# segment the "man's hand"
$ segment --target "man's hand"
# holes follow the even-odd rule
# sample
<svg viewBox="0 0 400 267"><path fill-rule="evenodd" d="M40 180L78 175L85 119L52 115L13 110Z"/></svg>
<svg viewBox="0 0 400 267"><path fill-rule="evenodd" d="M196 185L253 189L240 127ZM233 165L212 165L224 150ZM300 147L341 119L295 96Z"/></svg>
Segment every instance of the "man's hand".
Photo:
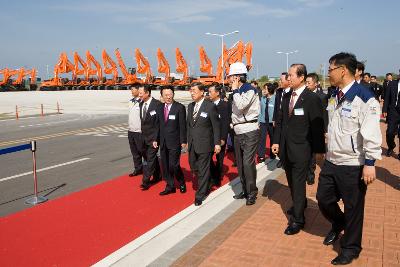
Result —
<svg viewBox="0 0 400 267"><path fill-rule="evenodd" d="M277 155L279 152L279 144L274 144L271 146L272 152L273 154Z"/></svg>
<svg viewBox="0 0 400 267"><path fill-rule="evenodd" d="M375 166L368 166L364 165L363 169L362 178L363 179L365 184L368 185L372 183L375 179L376 177L376 173Z"/></svg>
<svg viewBox="0 0 400 267"><path fill-rule="evenodd" d="M387 112L384 112L382 113L384 118L388 117L387 116Z"/></svg>
<svg viewBox="0 0 400 267"><path fill-rule="evenodd" d="M157 141L153 141L153 146L154 148L158 148L158 144Z"/></svg>
<svg viewBox="0 0 400 267"><path fill-rule="evenodd" d="M216 154L220 153L221 149L221 146L219 145L215 145L214 151Z"/></svg>
<svg viewBox="0 0 400 267"><path fill-rule="evenodd" d="M321 153L317 153L315 154L316 164L317 162L320 166L321 164L319 163L323 163L321 162L325 159L324 158L325 155Z"/></svg>
<svg viewBox="0 0 400 267"><path fill-rule="evenodd" d="M235 76L233 78L232 87L232 91L238 89L239 87L239 77Z"/></svg>
<svg viewBox="0 0 400 267"><path fill-rule="evenodd" d="M220 142L221 142L221 146L224 146L225 144L225 140L221 139Z"/></svg>
<svg viewBox="0 0 400 267"><path fill-rule="evenodd" d="M181 146L183 149L187 149L187 143L182 143Z"/></svg>

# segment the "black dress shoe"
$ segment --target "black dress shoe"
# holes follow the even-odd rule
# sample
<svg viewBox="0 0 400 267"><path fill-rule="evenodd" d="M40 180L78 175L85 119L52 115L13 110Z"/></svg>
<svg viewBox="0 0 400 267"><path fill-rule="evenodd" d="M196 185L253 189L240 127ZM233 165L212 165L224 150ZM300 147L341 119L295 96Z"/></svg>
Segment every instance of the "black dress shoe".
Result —
<svg viewBox="0 0 400 267"><path fill-rule="evenodd" d="M233 162L232 167L237 167L237 163L235 162Z"/></svg>
<svg viewBox="0 0 400 267"><path fill-rule="evenodd" d="M155 184L161 181L162 180L160 176L159 178L153 178L150 182L150 184Z"/></svg>
<svg viewBox="0 0 400 267"><path fill-rule="evenodd" d="M356 255L350 256L346 256L342 254L339 254L336 258L331 261L331 264L336 265L345 265L350 264L353 260L358 258L360 256Z"/></svg>
<svg viewBox="0 0 400 267"><path fill-rule="evenodd" d="M176 193L176 189L175 188L173 189L166 189L158 194L162 196L164 195L173 194L171 193Z"/></svg>
<svg viewBox="0 0 400 267"><path fill-rule="evenodd" d="M187 185L183 184L181 185L180 185L179 189L181 193L186 193L187 189L186 190L186 186Z"/></svg>
<svg viewBox="0 0 400 267"><path fill-rule="evenodd" d="M313 185L315 182L315 178L310 176L310 177L307 178L307 184L309 185Z"/></svg>
<svg viewBox="0 0 400 267"><path fill-rule="evenodd" d="M304 226L296 223L290 223L288 227L285 229L284 233L287 235L292 235L296 234L300 232L300 230L304 228Z"/></svg>
<svg viewBox="0 0 400 267"><path fill-rule="evenodd" d="M238 194L233 196L234 199L243 199L247 197L245 193L244 195L244 192L242 192Z"/></svg>
<svg viewBox="0 0 400 267"><path fill-rule="evenodd" d="M133 177L143 173L143 171L141 170L134 170L133 172L129 174L129 177Z"/></svg>
<svg viewBox="0 0 400 267"><path fill-rule="evenodd" d="M256 202L256 198L247 198L246 203L247 206L254 205Z"/></svg>
<svg viewBox="0 0 400 267"><path fill-rule="evenodd" d="M202 200L198 200L196 199L194 203L196 205L194 206L198 206L202 205Z"/></svg>
<svg viewBox="0 0 400 267"><path fill-rule="evenodd" d="M388 149L386 153L386 156L389 157L391 156L394 151L392 150L394 149Z"/></svg>
<svg viewBox="0 0 400 267"><path fill-rule="evenodd" d="M141 189L144 191L149 189L150 188L150 184L149 184L144 183L140 185Z"/></svg>
<svg viewBox="0 0 400 267"><path fill-rule="evenodd" d="M331 230L327 235L324 240L323 243L324 245L329 246L327 245L332 245L339 237L341 231Z"/></svg>

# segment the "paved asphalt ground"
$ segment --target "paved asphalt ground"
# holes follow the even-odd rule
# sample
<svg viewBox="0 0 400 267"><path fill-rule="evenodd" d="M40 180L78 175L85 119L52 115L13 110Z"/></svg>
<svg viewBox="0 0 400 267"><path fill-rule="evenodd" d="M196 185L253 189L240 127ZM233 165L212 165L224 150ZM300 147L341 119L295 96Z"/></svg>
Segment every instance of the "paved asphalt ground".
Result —
<svg viewBox="0 0 400 267"><path fill-rule="evenodd" d="M37 139L37 170L49 167L53 168L38 172L38 186L41 196L45 196L49 199L54 199L128 173L133 165L127 139L127 115L64 115L59 115L12 120L0 121L0 148L3 148L26 143L31 139ZM31 207L23 202L33 194L33 174L23 174L32 171L32 153L28 150L0 156L0 217Z"/></svg>

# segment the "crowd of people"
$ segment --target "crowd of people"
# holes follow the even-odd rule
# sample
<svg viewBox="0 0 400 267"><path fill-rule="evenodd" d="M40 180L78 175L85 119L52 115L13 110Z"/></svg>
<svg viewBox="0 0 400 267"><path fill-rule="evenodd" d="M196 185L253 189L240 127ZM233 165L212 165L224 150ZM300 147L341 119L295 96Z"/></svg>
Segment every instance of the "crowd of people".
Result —
<svg viewBox="0 0 400 267"><path fill-rule="evenodd" d="M381 146L382 138L380 129L381 109L379 101L383 101L382 115L386 117L388 126L386 136L388 147L387 156L392 156L395 147L394 136L399 134L400 112L400 82L391 80L393 76L388 73L382 86L376 82L376 77L364 72L365 67L353 54L340 53L330 57L328 73L331 86L326 94L321 88L318 75L314 73L308 73L305 64L292 64L288 71L282 73L278 83L265 83L260 90L256 81L247 82L247 68L241 61L231 65L228 76L229 89L215 83L209 86L198 83L191 84L190 92L193 102L186 107L174 99L174 89L171 85L161 88L161 102L151 96L151 88L145 84L135 84L131 87L132 97L130 101L128 138L135 168L129 176L143 175L141 189L146 191L163 177L166 185L160 196L176 193L177 188L182 193L186 193L186 183L180 164L181 151L188 151L190 168L198 183L194 201L195 206L201 205L213 186L220 186L223 175L223 162L228 146L233 147L235 159L243 191L232 197L236 199L246 199L246 205L256 204L258 190L256 183L256 162L279 160L276 167L282 167L285 171L293 205L288 211L289 221L283 234L290 235L297 234L307 222L303 212L307 206L306 184L314 185L316 164L322 164L318 181L317 200L321 212L333 226L323 241L324 245L332 245L343 231L340 254L331 262L335 265L347 264L360 255L364 212L364 203L367 186L375 180L375 161L381 159ZM341 198L344 204L344 212L340 209L338 203ZM266 139L270 140L269 151L266 151Z"/></svg>

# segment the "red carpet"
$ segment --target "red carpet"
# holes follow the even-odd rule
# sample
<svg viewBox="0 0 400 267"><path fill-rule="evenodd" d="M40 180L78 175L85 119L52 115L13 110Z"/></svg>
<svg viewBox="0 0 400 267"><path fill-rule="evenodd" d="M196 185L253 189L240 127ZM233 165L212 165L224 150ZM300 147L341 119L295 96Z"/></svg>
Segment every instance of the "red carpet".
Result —
<svg viewBox="0 0 400 267"><path fill-rule="evenodd" d="M161 197L157 194L165 188L165 182L161 182L153 186L147 191L140 191L141 177L134 177L122 176L101 184L31 208L23 211L0 219L0 266L87 266L95 263L113 252L161 223L192 204L194 200L194 192L189 171L187 155L184 155L181 160L187 182L188 193L182 195L179 191L175 194ZM236 168L232 168L232 156L230 152L225 159L226 174L223 180L223 185L237 176Z"/></svg>

